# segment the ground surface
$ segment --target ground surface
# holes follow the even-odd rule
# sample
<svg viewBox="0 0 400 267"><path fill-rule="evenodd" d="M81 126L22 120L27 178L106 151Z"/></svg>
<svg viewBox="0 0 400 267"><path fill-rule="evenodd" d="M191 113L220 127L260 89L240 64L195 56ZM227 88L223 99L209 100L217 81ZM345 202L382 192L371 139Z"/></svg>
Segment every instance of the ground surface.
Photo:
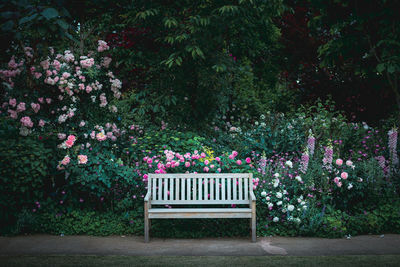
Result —
<svg viewBox="0 0 400 267"><path fill-rule="evenodd" d="M315 266L319 267L324 266L391 266L397 267L400 263L400 255L389 255L335 256L260 256L207 256L194 257L192 256L87 256L78 256L74 255L62 256L45 256L0 256L0 266L97 266L164 266L175 266L230 266L228 267L236 266L299 266Z"/></svg>
<svg viewBox="0 0 400 267"><path fill-rule="evenodd" d="M351 239L296 238L280 237L258 238L257 243L251 243L249 239L240 238L190 239L166 239L152 238L149 243L144 243L142 237L118 236L107 237L34 235L32 236L0 237L0 255L6 256L27 255L114 255L149 256L163 255L174 256L266 256L270 255L291 256L323 256L346 255L400 255L400 235L393 235L377 236L373 235L352 237Z"/></svg>

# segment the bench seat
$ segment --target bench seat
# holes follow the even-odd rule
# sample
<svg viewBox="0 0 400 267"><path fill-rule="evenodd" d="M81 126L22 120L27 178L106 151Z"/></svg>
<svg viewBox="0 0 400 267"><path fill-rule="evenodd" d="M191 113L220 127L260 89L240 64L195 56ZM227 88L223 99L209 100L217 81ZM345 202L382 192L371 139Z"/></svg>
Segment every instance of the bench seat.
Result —
<svg viewBox="0 0 400 267"><path fill-rule="evenodd" d="M149 215L149 219L174 218L251 218L251 214L252 210L249 208L166 208L152 208L148 210Z"/></svg>

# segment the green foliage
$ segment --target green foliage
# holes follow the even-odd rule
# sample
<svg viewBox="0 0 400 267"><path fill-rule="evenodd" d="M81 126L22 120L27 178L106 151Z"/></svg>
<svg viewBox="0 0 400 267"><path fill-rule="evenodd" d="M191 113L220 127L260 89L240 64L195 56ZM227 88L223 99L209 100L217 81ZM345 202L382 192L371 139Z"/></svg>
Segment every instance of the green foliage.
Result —
<svg viewBox="0 0 400 267"><path fill-rule="evenodd" d="M53 165L49 160L53 154L53 150L47 147L44 140L39 140L38 136L32 136L28 138L21 137L15 127L14 122L1 116L0 118L0 134L2 137L0 141L0 216L0 223L3 228L6 224L14 221L16 212L26 205L33 205L34 202L42 199L47 194L42 190L52 183L51 177Z"/></svg>

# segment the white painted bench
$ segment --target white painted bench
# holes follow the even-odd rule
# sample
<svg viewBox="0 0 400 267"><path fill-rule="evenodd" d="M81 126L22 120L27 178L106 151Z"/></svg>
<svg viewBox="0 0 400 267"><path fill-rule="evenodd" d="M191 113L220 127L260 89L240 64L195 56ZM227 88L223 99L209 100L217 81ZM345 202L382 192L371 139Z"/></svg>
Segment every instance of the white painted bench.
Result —
<svg viewBox="0 0 400 267"><path fill-rule="evenodd" d="M252 241L256 242L256 199L253 190L253 175L250 173L215 173L187 174L182 173L178 174L148 174L148 190L144 200L145 218L145 242L149 242L150 219L197 218L249 218L252 232ZM207 208L202 207L180 208L166 208L165 205L213 205L213 207ZM245 208L232 208L231 204L242 205L249 205ZM153 208L152 205L159 205L162 207ZM229 205L228 209L220 205ZM215 207L215 205L219 205L221 207Z"/></svg>

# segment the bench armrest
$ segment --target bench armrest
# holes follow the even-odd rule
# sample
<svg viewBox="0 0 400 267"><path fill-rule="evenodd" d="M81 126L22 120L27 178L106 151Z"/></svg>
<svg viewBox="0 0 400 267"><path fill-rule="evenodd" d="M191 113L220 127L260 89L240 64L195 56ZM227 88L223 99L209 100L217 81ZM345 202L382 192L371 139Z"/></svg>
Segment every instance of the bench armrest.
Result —
<svg viewBox="0 0 400 267"><path fill-rule="evenodd" d="M252 201L256 201L256 198L253 191L250 191L250 200Z"/></svg>
<svg viewBox="0 0 400 267"><path fill-rule="evenodd" d="M151 197L151 191L149 190L146 195L144 199L145 202L149 202Z"/></svg>

